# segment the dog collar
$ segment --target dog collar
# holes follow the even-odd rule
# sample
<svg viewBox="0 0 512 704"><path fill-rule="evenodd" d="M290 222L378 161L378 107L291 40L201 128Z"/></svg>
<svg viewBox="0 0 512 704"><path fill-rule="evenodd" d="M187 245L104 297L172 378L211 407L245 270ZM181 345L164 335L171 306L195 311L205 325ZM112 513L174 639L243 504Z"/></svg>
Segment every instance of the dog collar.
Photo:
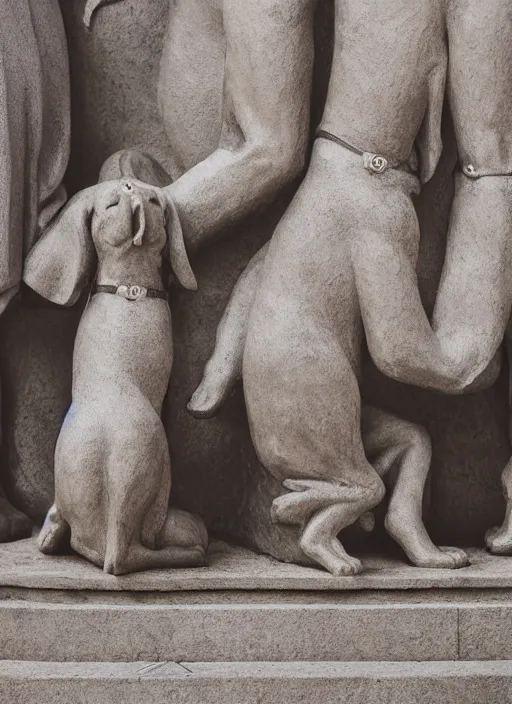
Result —
<svg viewBox="0 0 512 704"><path fill-rule="evenodd" d="M139 301L148 298L155 299L168 300L168 296L167 291L144 287L139 285L121 285L117 286L113 285L94 285L91 293L93 295L97 293L106 293L120 296L129 301Z"/></svg>
<svg viewBox="0 0 512 704"><path fill-rule="evenodd" d="M403 169L415 173L409 162L399 162L375 153L366 152L335 135L323 129L318 129L314 138L328 140L357 155L362 157L363 165L366 170L373 174L381 175L389 169Z"/></svg>

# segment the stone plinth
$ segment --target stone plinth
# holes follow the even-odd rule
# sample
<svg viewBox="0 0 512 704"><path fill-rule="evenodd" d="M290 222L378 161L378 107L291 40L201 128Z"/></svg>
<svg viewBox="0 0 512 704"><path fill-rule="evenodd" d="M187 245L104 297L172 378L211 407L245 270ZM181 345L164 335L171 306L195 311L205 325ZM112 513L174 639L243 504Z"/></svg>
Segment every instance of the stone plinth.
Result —
<svg viewBox="0 0 512 704"><path fill-rule="evenodd" d="M380 704L384 702L426 704L441 702L445 704L499 704L512 698L512 664L505 662L475 663L283 663L248 664L232 663L225 665L214 663L107 663L102 666L96 663L78 664L0 662L0 695L2 701L29 704L82 702L86 704L122 704L140 702L148 704L223 704L230 702L249 704L287 704L301 702L312 704Z"/></svg>
<svg viewBox="0 0 512 704"><path fill-rule="evenodd" d="M210 547L207 568L156 570L119 577L108 575L77 556L48 557L39 552L34 538L0 546L0 587L19 587L33 589L71 590L115 592L160 592L238 590L246 591L263 590L278 592L285 590L335 592L370 590L478 589L512 589L512 558L493 556L480 549L469 550L471 566L458 570L423 569L411 566L402 559L390 557L362 556L364 571L356 577L334 577L323 570L278 562L270 557L256 554L246 549L214 541Z"/></svg>
<svg viewBox="0 0 512 704"><path fill-rule="evenodd" d="M335 578L319 570L285 564L218 541L210 546L209 568L146 572L118 578L107 575L77 556L46 557L39 553L34 539L0 546L0 703L65 702L124 704L128 702L216 704L222 701L253 703L265 700L274 704L329 702L444 702L458 704L506 702L512 694L512 648L509 635L512 628L512 558L499 558L471 549L472 566L458 571L426 570L411 567L398 557L363 557L365 573L355 578Z"/></svg>

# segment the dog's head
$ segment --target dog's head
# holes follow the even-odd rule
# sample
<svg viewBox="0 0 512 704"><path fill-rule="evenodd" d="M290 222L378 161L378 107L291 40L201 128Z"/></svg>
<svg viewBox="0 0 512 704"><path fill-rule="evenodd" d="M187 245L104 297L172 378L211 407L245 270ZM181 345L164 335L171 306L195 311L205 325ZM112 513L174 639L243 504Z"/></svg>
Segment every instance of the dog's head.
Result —
<svg viewBox="0 0 512 704"><path fill-rule="evenodd" d="M178 214L172 202L160 189L128 178L99 184L77 194L54 220L29 254L25 262L24 281L44 298L61 305L72 305L77 301L84 288L93 278L98 260L111 263L114 269L122 272L123 262L129 259L132 265L143 255L145 261L154 261L155 266L160 266L164 252L168 252L171 266L179 282L187 289L196 290L197 284L188 259Z"/></svg>

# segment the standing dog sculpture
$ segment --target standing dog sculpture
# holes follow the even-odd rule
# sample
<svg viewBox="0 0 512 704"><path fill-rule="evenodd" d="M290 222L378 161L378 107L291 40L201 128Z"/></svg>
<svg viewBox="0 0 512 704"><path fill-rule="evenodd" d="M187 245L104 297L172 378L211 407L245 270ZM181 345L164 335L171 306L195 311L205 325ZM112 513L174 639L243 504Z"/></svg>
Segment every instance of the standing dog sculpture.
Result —
<svg viewBox="0 0 512 704"><path fill-rule="evenodd" d="M168 507L171 481L169 448L160 416L173 362L171 316L163 281L163 258L166 251L178 281L189 290L198 287L189 263L177 215L158 189L128 179L105 182L79 193L63 211L28 255L24 277L27 284L48 300L61 305L73 305L97 269L91 296L82 318L75 343L73 374L73 399L58 440L55 457L56 497L39 537L40 550L51 555L70 546L106 572L115 575L158 567L204 565L207 543L206 529L200 518Z"/></svg>

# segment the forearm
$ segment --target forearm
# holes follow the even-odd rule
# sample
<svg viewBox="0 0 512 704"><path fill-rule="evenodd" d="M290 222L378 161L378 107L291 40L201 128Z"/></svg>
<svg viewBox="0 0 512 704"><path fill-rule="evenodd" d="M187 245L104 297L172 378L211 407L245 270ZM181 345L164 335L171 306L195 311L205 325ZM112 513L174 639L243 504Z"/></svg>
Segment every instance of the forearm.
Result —
<svg viewBox="0 0 512 704"><path fill-rule="evenodd" d="M280 189L300 174L304 165L309 131L310 99L314 53L313 38L313 15L315 0L222 0L224 30L226 34L226 52L222 132L218 149L168 188L168 194L177 208L189 252L196 249L213 235L234 223L277 195Z"/></svg>
<svg viewBox="0 0 512 704"><path fill-rule="evenodd" d="M221 148L186 173L166 189L169 196L173 199L179 214L188 251L193 252L217 233L236 222L276 196L282 188L300 174L303 168L307 135L304 135L304 144L297 148L295 153L285 156L279 153L279 148L245 146L237 150Z"/></svg>

